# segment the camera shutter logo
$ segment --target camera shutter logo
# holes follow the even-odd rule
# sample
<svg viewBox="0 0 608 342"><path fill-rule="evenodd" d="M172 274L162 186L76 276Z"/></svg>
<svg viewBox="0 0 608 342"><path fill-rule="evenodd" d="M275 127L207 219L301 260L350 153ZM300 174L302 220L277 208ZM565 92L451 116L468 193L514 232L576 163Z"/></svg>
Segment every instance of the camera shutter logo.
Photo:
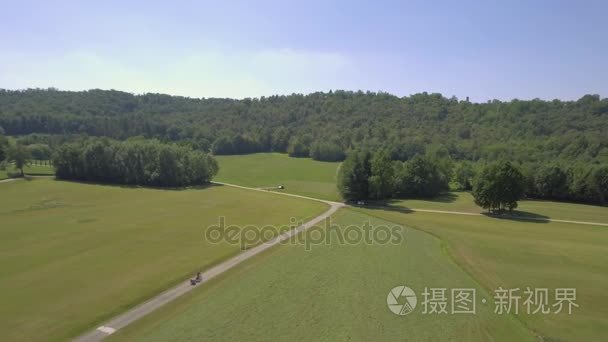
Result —
<svg viewBox="0 0 608 342"><path fill-rule="evenodd" d="M408 287L404 286L397 286L391 290L388 294L387 299L387 304L389 309L394 313L398 315L406 315L412 312L415 308L417 304L417 299L416 295L413 290Z"/></svg>

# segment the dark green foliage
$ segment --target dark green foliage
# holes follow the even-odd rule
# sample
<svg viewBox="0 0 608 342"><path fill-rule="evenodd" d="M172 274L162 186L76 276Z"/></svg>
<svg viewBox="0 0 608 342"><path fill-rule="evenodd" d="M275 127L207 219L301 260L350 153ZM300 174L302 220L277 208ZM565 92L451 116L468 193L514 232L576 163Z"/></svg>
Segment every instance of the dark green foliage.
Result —
<svg viewBox="0 0 608 342"><path fill-rule="evenodd" d="M475 176L475 170L472 164L466 161L463 161L456 164L454 171L453 179L457 186L458 190L472 190L472 183Z"/></svg>
<svg viewBox="0 0 608 342"><path fill-rule="evenodd" d="M448 176L442 172L446 171L451 172L451 170L443 170L438 161L426 156L418 155L406 162L396 162L395 188L395 192L398 197L429 198L436 196L449 189Z"/></svg>
<svg viewBox="0 0 608 342"><path fill-rule="evenodd" d="M579 162L565 166L557 164L551 164L545 165L537 163L527 163L523 164L521 169L525 179L525 193L528 197L540 199L559 200L588 203L605 204L608 200L603 191L605 184L605 178L602 176L608 167L605 163L600 165Z"/></svg>
<svg viewBox="0 0 608 342"><path fill-rule="evenodd" d="M264 150L261 143L253 138L245 135L240 134L236 134L232 136L224 135L215 140L211 147L213 154L218 155L223 155L246 154L260 152Z"/></svg>
<svg viewBox="0 0 608 342"><path fill-rule="evenodd" d="M600 203L604 203L608 202L608 165L605 165L597 168L594 173L593 176L594 183L599 196Z"/></svg>
<svg viewBox="0 0 608 342"><path fill-rule="evenodd" d="M417 155L407 162L391 161L389 150L381 150L373 154L361 151L355 151L350 153L341 167L338 180L338 188L345 199L350 200L375 199L380 200L394 196L404 198L408 197L421 198L428 198L436 196L442 192L448 190L447 176L442 171L441 163L437 160L430 157Z"/></svg>
<svg viewBox="0 0 608 342"><path fill-rule="evenodd" d="M90 90L81 92L31 89L21 91L0 90L0 125L6 133L17 137L17 144L29 145L35 158L42 158L49 152L41 144L52 150L67 142L84 141L86 136L104 136L116 139L128 139L134 137L154 138L164 142L178 142L179 146L216 154L240 154L267 151L288 152L292 155L330 161L342 160L346 151L359 150L378 151L387 147L394 167L393 196L427 196L444 190L448 180L454 180L460 189L470 189L471 164L507 160L520 164L525 175L526 196L591 203L606 202L601 168L608 162L608 100L595 95L587 95L576 101L515 100L504 102L496 100L485 103L473 103L426 92L402 98L385 93L339 91L304 95L274 96L255 99L196 99L158 94L135 95L117 91ZM404 164L396 161L412 161L416 155L425 156L426 165L417 159L414 164ZM417 178L411 175L427 167L433 171ZM0 142L0 156L7 151ZM169 158L167 164L180 165ZM103 177L116 178L111 172ZM420 189L428 181L429 188Z"/></svg>
<svg viewBox="0 0 608 342"><path fill-rule="evenodd" d="M23 168L30 164L31 154L28 148L22 145L16 144L8 147L6 154L6 160L11 163L14 163L15 167L20 171L20 175L24 176Z"/></svg>
<svg viewBox="0 0 608 342"><path fill-rule="evenodd" d="M148 140L136 139L120 142L107 139L90 139L80 143L71 143L65 144L58 148L53 159L57 177L63 179L81 180L114 183L173 187L180 186L201 185L209 182L218 170L217 162L208 155L191 149L187 147L174 144L163 144L154 140Z"/></svg>
<svg viewBox="0 0 608 342"><path fill-rule="evenodd" d="M491 212L508 210L511 211L517 207L517 201L523 197L525 184L523 175L519 169L507 161L490 163L484 167L476 178L472 193L476 204L485 209L487 209Z"/></svg>
<svg viewBox="0 0 608 342"><path fill-rule="evenodd" d="M590 161L608 162L608 100L593 96L586 96L577 101L544 101L540 100L476 103L447 98L437 94L417 94L407 97L398 97L383 93L339 91L306 95L275 96L241 100L223 99L195 99L157 94L133 95L125 92L94 90L79 92L34 89L21 91L0 90L0 124L8 135L23 135L31 133L70 134L85 134L123 139L137 135L164 140L207 141L200 148L205 148L222 136L232 139L235 134L245 135L263 151L286 151L290 138L311 134L314 142L338 141L345 151L355 147L373 150L383 147L391 147L391 159L406 160L425 153L425 147L437 143L446 145L452 160L495 161L502 158L519 162Z"/></svg>
<svg viewBox="0 0 608 342"><path fill-rule="evenodd" d="M278 152L286 152L288 147L289 141L289 131L284 127L279 127L275 129L271 136L271 151Z"/></svg>
<svg viewBox="0 0 608 342"><path fill-rule="evenodd" d="M0 135L0 162L4 161L6 158L7 148L8 150L9 144L8 139L2 135Z"/></svg>
<svg viewBox="0 0 608 342"><path fill-rule="evenodd" d="M48 145L44 144L33 144L27 146L30 151L32 158L32 159L39 160L48 160L50 159L52 155L52 151L50 147Z"/></svg>
<svg viewBox="0 0 608 342"><path fill-rule="evenodd" d="M345 158L345 153L341 147L338 144L330 142L320 142L318 141L313 143L310 149L310 157L315 160L324 161L336 162L337 161L343 161Z"/></svg>
<svg viewBox="0 0 608 342"><path fill-rule="evenodd" d="M422 141L418 140L411 141L406 141L404 142L400 141L395 143L391 148L391 158L394 160L406 161L412 158L416 155L421 155L425 153L425 145Z"/></svg>
<svg viewBox="0 0 608 342"><path fill-rule="evenodd" d="M295 137L290 140L287 150L288 155L291 157L309 157L310 153L310 151L304 139L296 137Z"/></svg>
<svg viewBox="0 0 608 342"><path fill-rule="evenodd" d="M369 153L365 151L355 151L350 153L346 159L341 165L338 177L338 189L345 200L355 201L369 198L369 180L371 173L371 157Z"/></svg>
<svg viewBox="0 0 608 342"><path fill-rule="evenodd" d="M369 179L369 195L371 199L383 199L391 197L394 191L394 168L393 163L390 158L390 153L386 150L382 150L375 153L371 160L371 173Z"/></svg>
<svg viewBox="0 0 608 342"><path fill-rule="evenodd" d="M426 148L426 155L427 159L430 163L438 168L439 175L441 178L439 181L440 184L444 184L447 189L449 183L453 176L453 162L451 158L450 153L444 145L440 144L433 144Z"/></svg>
<svg viewBox="0 0 608 342"><path fill-rule="evenodd" d="M532 194L539 198L554 199L563 199L567 198L568 190L568 175L559 165L546 165L536 170L535 181L535 185Z"/></svg>

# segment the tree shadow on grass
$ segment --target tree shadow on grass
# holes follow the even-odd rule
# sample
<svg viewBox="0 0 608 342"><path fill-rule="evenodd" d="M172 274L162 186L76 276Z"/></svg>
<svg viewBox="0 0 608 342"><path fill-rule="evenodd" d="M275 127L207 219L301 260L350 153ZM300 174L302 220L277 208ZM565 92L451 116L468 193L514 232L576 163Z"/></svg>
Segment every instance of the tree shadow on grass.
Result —
<svg viewBox="0 0 608 342"><path fill-rule="evenodd" d="M418 200L424 200L430 202L451 203L455 201L458 197L457 195L451 192L446 192L448 193L443 193L435 197L431 198L421 198Z"/></svg>
<svg viewBox="0 0 608 342"><path fill-rule="evenodd" d="M362 205L359 205L355 203L349 203L350 206L357 208L376 210L392 211L401 213L408 214L414 213L415 212L407 207L392 204L398 202L395 200L389 200L385 201L369 201Z"/></svg>
<svg viewBox="0 0 608 342"><path fill-rule="evenodd" d="M223 186L222 184L210 183L198 185L183 187L167 187L161 186L141 185L123 184L107 182L90 181L82 180L70 180L55 178L53 178L54 181L61 182L74 183L90 185L96 185L113 187L117 187L125 189L140 189L163 190L173 191L196 190L201 190L210 188L215 187L219 187Z"/></svg>
<svg viewBox="0 0 608 342"><path fill-rule="evenodd" d="M525 211L515 210L509 214L508 212L500 214L501 213L491 213L485 212L481 214L483 215L492 218L507 220L519 221L523 221L535 223L550 223L550 217L543 215Z"/></svg>

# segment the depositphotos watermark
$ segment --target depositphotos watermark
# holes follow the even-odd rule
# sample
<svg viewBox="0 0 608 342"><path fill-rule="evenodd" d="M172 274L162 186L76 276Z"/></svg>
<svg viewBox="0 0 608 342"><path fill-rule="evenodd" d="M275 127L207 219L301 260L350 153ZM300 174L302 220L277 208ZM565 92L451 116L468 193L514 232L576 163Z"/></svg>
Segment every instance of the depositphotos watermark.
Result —
<svg viewBox="0 0 608 342"><path fill-rule="evenodd" d="M545 288L499 288L495 289L493 299L491 303L482 296L481 301L482 305L493 305L495 314L501 315L514 313L515 314L524 313L532 315L539 314L554 314L565 313L569 315L580 305L576 303L577 297L576 288L557 288L553 289ZM425 288L421 294L421 314L426 315L457 314L477 314L477 293L475 288ZM418 303L418 298L415 292L409 287L402 285L390 290L387 297L387 305L390 311L398 315L406 315L414 311Z"/></svg>
<svg viewBox="0 0 608 342"><path fill-rule="evenodd" d="M333 223L330 216L321 223L308 228L304 233L291 236L279 242L283 244L304 245L307 251L311 250L314 245L357 245L361 244L374 245L398 245L403 242L405 229L398 225L372 225L368 220L359 225L351 225L343 226ZM226 217L220 216L216 225L209 226L205 231L205 240L214 244L228 243L240 245L241 249L246 249L271 240L305 225L300 221L294 218L290 219L290 225L266 225L262 226L250 225L241 226L228 223Z"/></svg>

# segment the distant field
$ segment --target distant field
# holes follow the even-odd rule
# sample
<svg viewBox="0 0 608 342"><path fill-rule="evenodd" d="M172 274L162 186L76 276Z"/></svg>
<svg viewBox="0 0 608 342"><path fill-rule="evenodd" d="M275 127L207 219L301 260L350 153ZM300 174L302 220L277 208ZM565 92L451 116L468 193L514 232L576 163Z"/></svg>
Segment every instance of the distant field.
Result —
<svg viewBox="0 0 608 342"><path fill-rule="evenodd" d="M329 200L340 200L337 190L336 181L337 170L340 163L314 161L308 158L290 158L287 154L271 153L259 153L257 154L230 156L216 156L220 166L219 174L213 180L251 187L275 187L279 185L285 186L285 192Z"/></svg>
<svg viewBox="0 0 608 342"><path fill-rule="evenodd" d="M476 288L482 297L490 299L476 283L444 254L440 240L422 232L410 228L402 245L363 245L345 246L336 244L316 246L309 253L301 246L279 246L247 262L123 330L111 336L110 340L121 341L143 340L147 341L192 340L304 341L315 340L338 341L352 340L357 341L406 340L415 341L534 341L533 335L513 317L494 315L491 307L478 304L476 315L422 315L420 294L425 287ZM418 309L407 316L398 316L387 310L386 299L389 291L397 285L408 285L419 294ZM354 224L360 225L369 220L374 224L391 224L345 208L335 215L334 222L343 226Z"/></svg>
<svg viewBox="0 0 608 342"><path fill-rule="evenodd" d="M422 212L408 213L392 210L356 209L361 212L431 233L444 241L451 257L487 289L492 291L500 286L504 288L548 288L552 291L556 288L576 288L578 307L573 314L527 315L523 314L519 316L531 329L553 341L608 341L608 242L608 227L561 223L529 222L485 217L427 213ZM584 219L598 221L605 217L607 209L598 207L546 202L528 202L521 207L561 218ZM464 210L462 196L455 204L454 210ZM443 205L442 209L451 209L449 205ZM421 208L423 202L414 205ZM524 311L520 301L520 311Z"/></svg>
<svg viewBox="0 0 608 342"><path fill-rule="evenodd" d="M55 173L53 166L43 165L30 165L25 167L24 168L24 173L32 175L54 175ZM8 172L18 172L13 166L9 166L6 170L0 170L0 180L9 178Z"/></svg>
<svg viewBox="0 0 608 342"><path fill-rule="evenodd" d="M317 202L221 186L214 186L198 190L162 190L81 184L44 179L0 184L0 332L4 341L33 340L65 340L144 300L191 275L197 270L206 268L239 252L239 247L225 244L212 245L204 240L204 231L207 226L217 223L219 216L225 216L228 224L263 224L286 225L291 217L310 218L326 210L326 205Z"/></svg>
<svg viewBox="0 0 608 342"><path fill-rule="evenodd" d="M600 206L536 200L523 200L519 202L516 214L567 220L587 221L608 223L608 207L604 207ZM475 213L481 213L485 211L476 205L471 194L467 192L451 192L432 200L396 200L389 202L393 206L406 208L423 209L429 209L466 212Z"/></svg>

